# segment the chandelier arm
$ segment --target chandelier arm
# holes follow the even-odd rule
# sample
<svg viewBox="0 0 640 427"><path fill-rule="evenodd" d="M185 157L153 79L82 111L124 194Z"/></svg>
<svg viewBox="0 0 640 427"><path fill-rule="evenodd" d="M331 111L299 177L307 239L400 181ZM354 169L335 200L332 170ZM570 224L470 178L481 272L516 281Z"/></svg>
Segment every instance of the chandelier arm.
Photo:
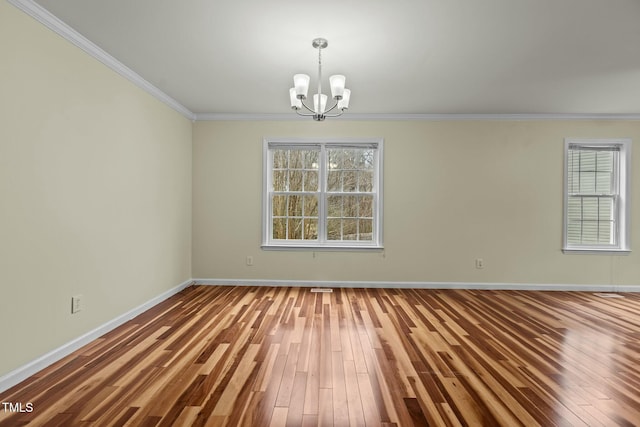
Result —
<svg viewBox="0 0 640 427"><path fill-rule="evenodd" d="M332 107L326 110L325 111L324 113L325 115L333 110L338 106L338 102L336 101Z"/></svg>
<svg viewBox="0 0 640 427"><path fill-rule="evenodd" d="M344 109L340 109L338 113L330 114L323 114L327 117L338 117L344 114L345 110Z"/></svg>
<svg viewBox="0 0 640 427"><path fill-rule="evenodd" d="M301 100L301 104L305 109L311 113L313 113L310 115L316 114L315 110L314 110L310 108L305 104L304 100Z"/></svg>
<svg viewBox="0 0 640 427"><path fill-rule="evenodd" d="M301 114L300 109L296 109L295 111L297 115L305 117L312 117L316 114L302 113Z"/></svg>

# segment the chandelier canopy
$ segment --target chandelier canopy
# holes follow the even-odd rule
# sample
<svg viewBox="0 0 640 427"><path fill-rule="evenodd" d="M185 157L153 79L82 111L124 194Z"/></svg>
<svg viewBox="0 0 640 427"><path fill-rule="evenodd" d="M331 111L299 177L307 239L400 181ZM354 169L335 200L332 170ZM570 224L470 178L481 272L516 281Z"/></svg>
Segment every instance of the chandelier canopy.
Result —
<svg viewBox="0 0 640 427"><path fill-rule="evenodd" d="M331 88L331 95L335 104L327 109L327 95L323 94L321 85L322 75L321 51L328 46L327 40L322 38L317 38L312 41L312 46L318 49L318 80L317 93L313 95L313 108L310 108L304 101L306 100L309 87L310 77L305 74L297 74L293 76L294 83L294 87L289 90L290 95L291 107L298 115L311 117L317 121L322 121L327 117L336 117L341 115L348 109L350 97L350 90L345 88L345 81L346 79L344 75L334 75L330 76L329 81Z"/></svg>

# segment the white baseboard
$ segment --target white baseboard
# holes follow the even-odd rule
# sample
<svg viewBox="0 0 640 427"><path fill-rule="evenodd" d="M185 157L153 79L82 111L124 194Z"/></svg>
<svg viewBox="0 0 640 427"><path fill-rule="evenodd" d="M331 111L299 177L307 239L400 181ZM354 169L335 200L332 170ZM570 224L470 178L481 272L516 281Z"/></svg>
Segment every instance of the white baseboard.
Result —
<svg viewBox="0 0 640 427"><path fill-rule="evenodd" d="M23 366L0 377L0 392L3 392L45 368L77 350L108 332L123 324L194 283L192 279L186 281L139 306L125 313L87 333L61 346Z"/></svg>
<svg viewBox="0 0 640 427"><path fill-rule="evenodd" d="M394 282L372 281L330 281L288 280L237 279L221 279L199 278L192 281L199 285L222 285L245 286L288 286L311 287L356 288L438 289L463 289L486 290L524 290L547 291L575 291L598 292L640 292L640 285L622 286L615 285L563 284L504 283L462 282Z"/></svg>

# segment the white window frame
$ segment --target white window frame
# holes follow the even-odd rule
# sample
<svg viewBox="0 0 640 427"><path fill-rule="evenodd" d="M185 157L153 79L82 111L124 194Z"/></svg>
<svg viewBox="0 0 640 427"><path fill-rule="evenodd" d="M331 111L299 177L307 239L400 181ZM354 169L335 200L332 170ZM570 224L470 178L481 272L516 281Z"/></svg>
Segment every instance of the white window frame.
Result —
<svg viewBox="0 0 640 427"><path fill-rule="evenodd" d="M631 184L631 139L591 139L565 138L564 153L564 195L563 218L563 253L576 254L584 253L601 254L605 253L618 254L628 254L631 250L631 202L630 198L631 194L630 188ZM605 245L569 244L568 238L569 180L569 149L572 145L587 148L617 147L620 151L616 165L617 173L615 177L617 190L615 197L615 205L614 214L616 226L614 244Z"/></svg>
<svg viewBox="0 0 640 427"><path fill-rule="evenodd" d="M383 152L383 138L274 138L263 138L263 183L262 206L262 249L269 249L336 250L383 250L383 244ZM320 158L319 173L318 240L296 240L272 239L272 229L273 225L271 199L270 195L273 188L272 177L273 157L271 147L284 146L320 146L321 153ZM327 169L325 152L328 147L348 147L365 148L369 146L375 146L373 189L373 218L372 239L367 241L341 240L328 240L325 235L327 219L327 211L326 200L328 195L326 173Z"/></svg>

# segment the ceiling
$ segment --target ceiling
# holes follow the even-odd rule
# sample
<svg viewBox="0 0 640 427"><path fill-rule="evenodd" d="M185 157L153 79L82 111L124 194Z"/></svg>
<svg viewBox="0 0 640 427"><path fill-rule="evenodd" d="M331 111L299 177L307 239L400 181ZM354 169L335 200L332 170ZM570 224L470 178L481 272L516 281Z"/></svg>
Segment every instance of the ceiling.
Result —
<svg viewBox="0 0 640 427"><path fill-rule="evenodd" d="M195 114L291 114L288 95L294 73L310 74L312 88L317 84L317 51L311 45L312 38L325 37L330 44L323 52L324 88L328 88L328 75L336 73L345 74L351 94L350 114L557 114L616 115L640 114L640 0L342 0L328 0L318 3L301 0L35 0L41 6Z"/></svg>

